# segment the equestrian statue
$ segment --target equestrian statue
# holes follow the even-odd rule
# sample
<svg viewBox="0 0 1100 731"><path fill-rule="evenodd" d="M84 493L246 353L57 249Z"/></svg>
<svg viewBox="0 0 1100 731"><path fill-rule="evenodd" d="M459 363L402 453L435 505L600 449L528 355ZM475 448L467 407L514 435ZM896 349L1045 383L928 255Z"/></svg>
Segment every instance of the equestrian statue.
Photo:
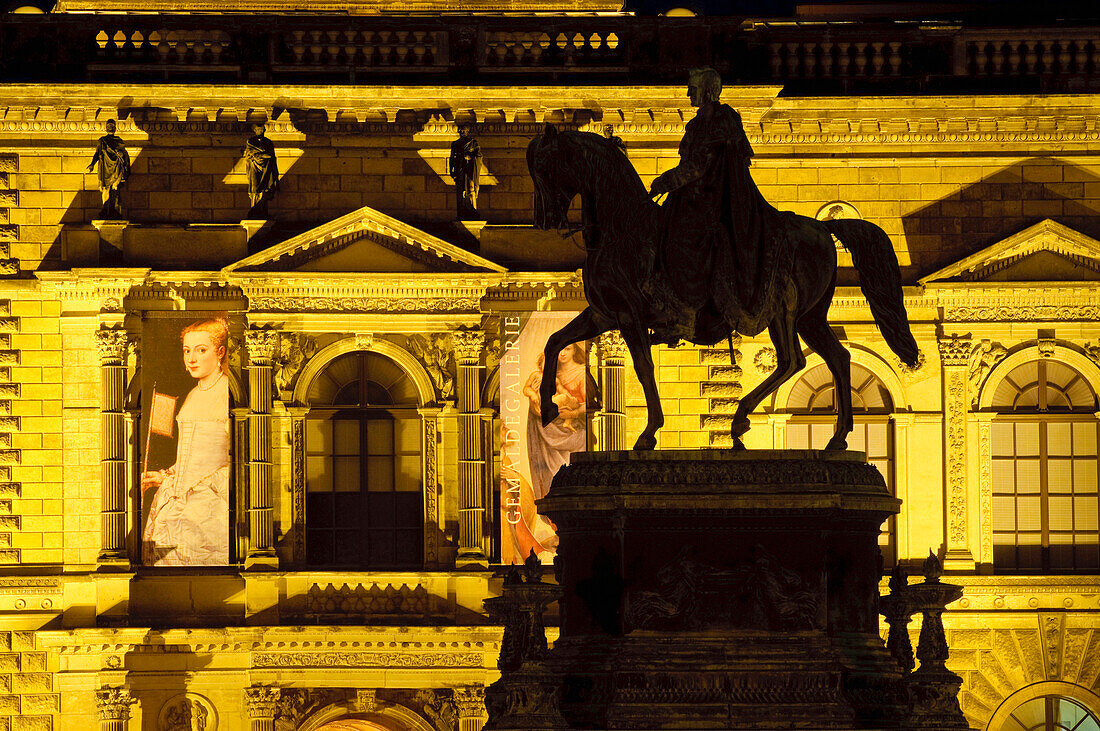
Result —
<svg viewBox="0 0 1100 731"><path fill-rule="evenodd" d="M692 71L687 92L698 112L686 126L678 166L655 179L649 192L620 146L605 137L588 132L560 131L550 125L528 145L526 155L535 190L534 224L541 229L564 228L572 200L579 195L586 257L582 275L588 307L547 340L540 393L543 425L555 420L558 410L553 398L559 352L566 346L618 329L628 348L647 403L648 421L633 449L653 450L663 419L650 348L653 343L713 345L729 338L732 359L732 332L752 337L767 328L777 355L777 368L739 402L731 426L734 448L744 449L741 437L749 428L748 415L769 395L806 365L798 337L825 360L836 385L838 420L827 449L842 450L853 427L848 353L828 324L827 316L836 285L836 237L851 253L875 321L890 348L906 365L917 367L920 354L906 318L898 262L888 235L879 227L864 220L818 220L775 209L762 196L748 172L753 152L737 111L718 101L722 81L712 68ZM668 194L663 206L652 198Z"/></svg>

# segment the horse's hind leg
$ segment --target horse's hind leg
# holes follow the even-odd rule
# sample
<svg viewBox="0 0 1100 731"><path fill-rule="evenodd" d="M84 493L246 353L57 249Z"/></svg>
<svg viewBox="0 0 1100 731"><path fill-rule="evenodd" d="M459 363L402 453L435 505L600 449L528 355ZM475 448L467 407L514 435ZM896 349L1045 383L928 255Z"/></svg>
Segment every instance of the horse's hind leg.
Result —
<svg viewBox="0 0 1100 731"><path fill-rule="evenodd" d="M850 379L850 353L841 343L827 321L826 315L831 297L831 290L829 296L824 298L800 318L798 325L798 332L809 347L822 357L833 376L838 410L838 415L835 432L825 448L831 450L842 450L847 448L847 437L853 429L853 420Z"/></svg>
<svg viewBox="0 0 1100 731"><path fill-rule="evenodd" d="M656 432L664 425L664 418L654 374L654 368L648 331L645 327L634 324L622 329L621 333L629 349L634 367L645 397L647 408L647 425L634 445L633 450L653 450L656 445Z"/></svg>
<svg viewBox="0 0 1100 731"><path fill-rule="evenodd" d="M734 449L744 449L741 437L749 429L750 423L748 417L763 400L791 377L805 366L805 359L801 351L795 329L793 312L789 310L769 324L769 334L776 350L777 366L774 372L770 375L740 401L734 415L731 430Z"/></svg>
<svg viewBox="0 0 1100 731"><path fill-rule="evenodd" d="M549 425L559 415L559 409L552 399L556 394L556 385L558 357L562 349L571 344L594 338L609 330L611 326L588 307L563 327L548 338L544 351L544 362L543 375L539 390L541 418L543 426Z"/></svg>

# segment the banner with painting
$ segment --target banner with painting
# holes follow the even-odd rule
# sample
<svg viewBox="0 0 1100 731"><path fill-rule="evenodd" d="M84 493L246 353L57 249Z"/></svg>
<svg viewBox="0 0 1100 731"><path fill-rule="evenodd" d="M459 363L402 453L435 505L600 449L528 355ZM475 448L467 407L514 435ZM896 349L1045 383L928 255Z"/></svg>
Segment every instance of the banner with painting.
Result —
<svg viewBox="0 0 1100 731"><path fill-rule="evenodd" d="M143 441L141 477L141 531L142 563L147 566L220 566L229 564L230 489L232 468L229 375L228 369L229 323L225 313L196 314L165 313L162 318L152 314L143 324L141 437Z"/></svg>
<svg viewBox="0 0 1100 731"><path fill-rule="evenodd" d="M587 369L587 345L583 342L564 348L558 359L555 402L559 409L559 417L545 428L541 425L539 388L544 366L543 350L549 336L575 317L577 312L536 312L504 316L502 338L503 352L500 364L501 462L501 562L505 564L522 563L533 550L544 563L553 562L558 542L555 525L538 511L534 501L548 494L553 477L560 467L568 463L570 453L584 451L587 444L586 415L597 406L597 388Z"/></svg>

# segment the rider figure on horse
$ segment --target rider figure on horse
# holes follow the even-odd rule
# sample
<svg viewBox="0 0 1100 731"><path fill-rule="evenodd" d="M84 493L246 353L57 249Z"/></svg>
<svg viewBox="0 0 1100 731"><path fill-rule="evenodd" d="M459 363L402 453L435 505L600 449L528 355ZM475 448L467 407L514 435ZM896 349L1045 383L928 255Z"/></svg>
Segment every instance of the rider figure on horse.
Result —
<svg viewBox="0 0 1100 731"><path fill-rule="evenodd" d="M676 300L676 324L657 332L657 339L692 338L732 327L748 335L764 327L761 309L769 280L773 246L764 240L777 211L764 200L748 172L753 152L737 111L719 101L722 86L719 74L709 67L690 71L687 93L698 114L685 125L685 133L679 147L680 164L657 177L651 185L650 196L670 194L663 207L663 223L657 247L656 268L665 287ZM730 322L727 315L735 310L744 314L740 322Z"/></svg>

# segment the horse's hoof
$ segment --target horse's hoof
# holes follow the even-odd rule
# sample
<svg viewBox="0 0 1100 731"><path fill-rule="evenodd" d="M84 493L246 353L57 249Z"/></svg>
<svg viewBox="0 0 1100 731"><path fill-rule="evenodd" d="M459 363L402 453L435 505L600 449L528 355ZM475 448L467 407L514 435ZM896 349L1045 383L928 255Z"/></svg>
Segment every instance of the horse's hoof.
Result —
<svg viewBox="0 0 1100 731"><path fill-rule="evenodd" d="M731 430L731 434L736 443L740 437L749 431L751 425L748 419L742 419L740 420L736 420L732 423Z"/></svg>
<svg viewBox="0 0 1100 731"><path fill-rule="evenodd" d="M559 415L559 410L556 404L551 401L543 401L544 405L541 411L541 419L543 427L549 426Z"/></svg>
<svg viewBox="0 0 1100 731"><path fill-rule="evenodd" d="M632 450L639 451L651 451L655 449L656 445L656 438L653 436L648 436L643 434L643 435L639 437Z"/></svg>
<svg viewBox="0 0 1100 731"><path fill-rule="evenodd" d="M740 438L735 436L733 439L731 449L734 452L738 452L747 450Z"/></svg>
<svg viewBox="0 0 1100 731"><path fill-rule="evenodd" d="M847 444L846 439L839 439L835 437L828 442L825 448L828 451L842 451L847 450Z"/></svg>

